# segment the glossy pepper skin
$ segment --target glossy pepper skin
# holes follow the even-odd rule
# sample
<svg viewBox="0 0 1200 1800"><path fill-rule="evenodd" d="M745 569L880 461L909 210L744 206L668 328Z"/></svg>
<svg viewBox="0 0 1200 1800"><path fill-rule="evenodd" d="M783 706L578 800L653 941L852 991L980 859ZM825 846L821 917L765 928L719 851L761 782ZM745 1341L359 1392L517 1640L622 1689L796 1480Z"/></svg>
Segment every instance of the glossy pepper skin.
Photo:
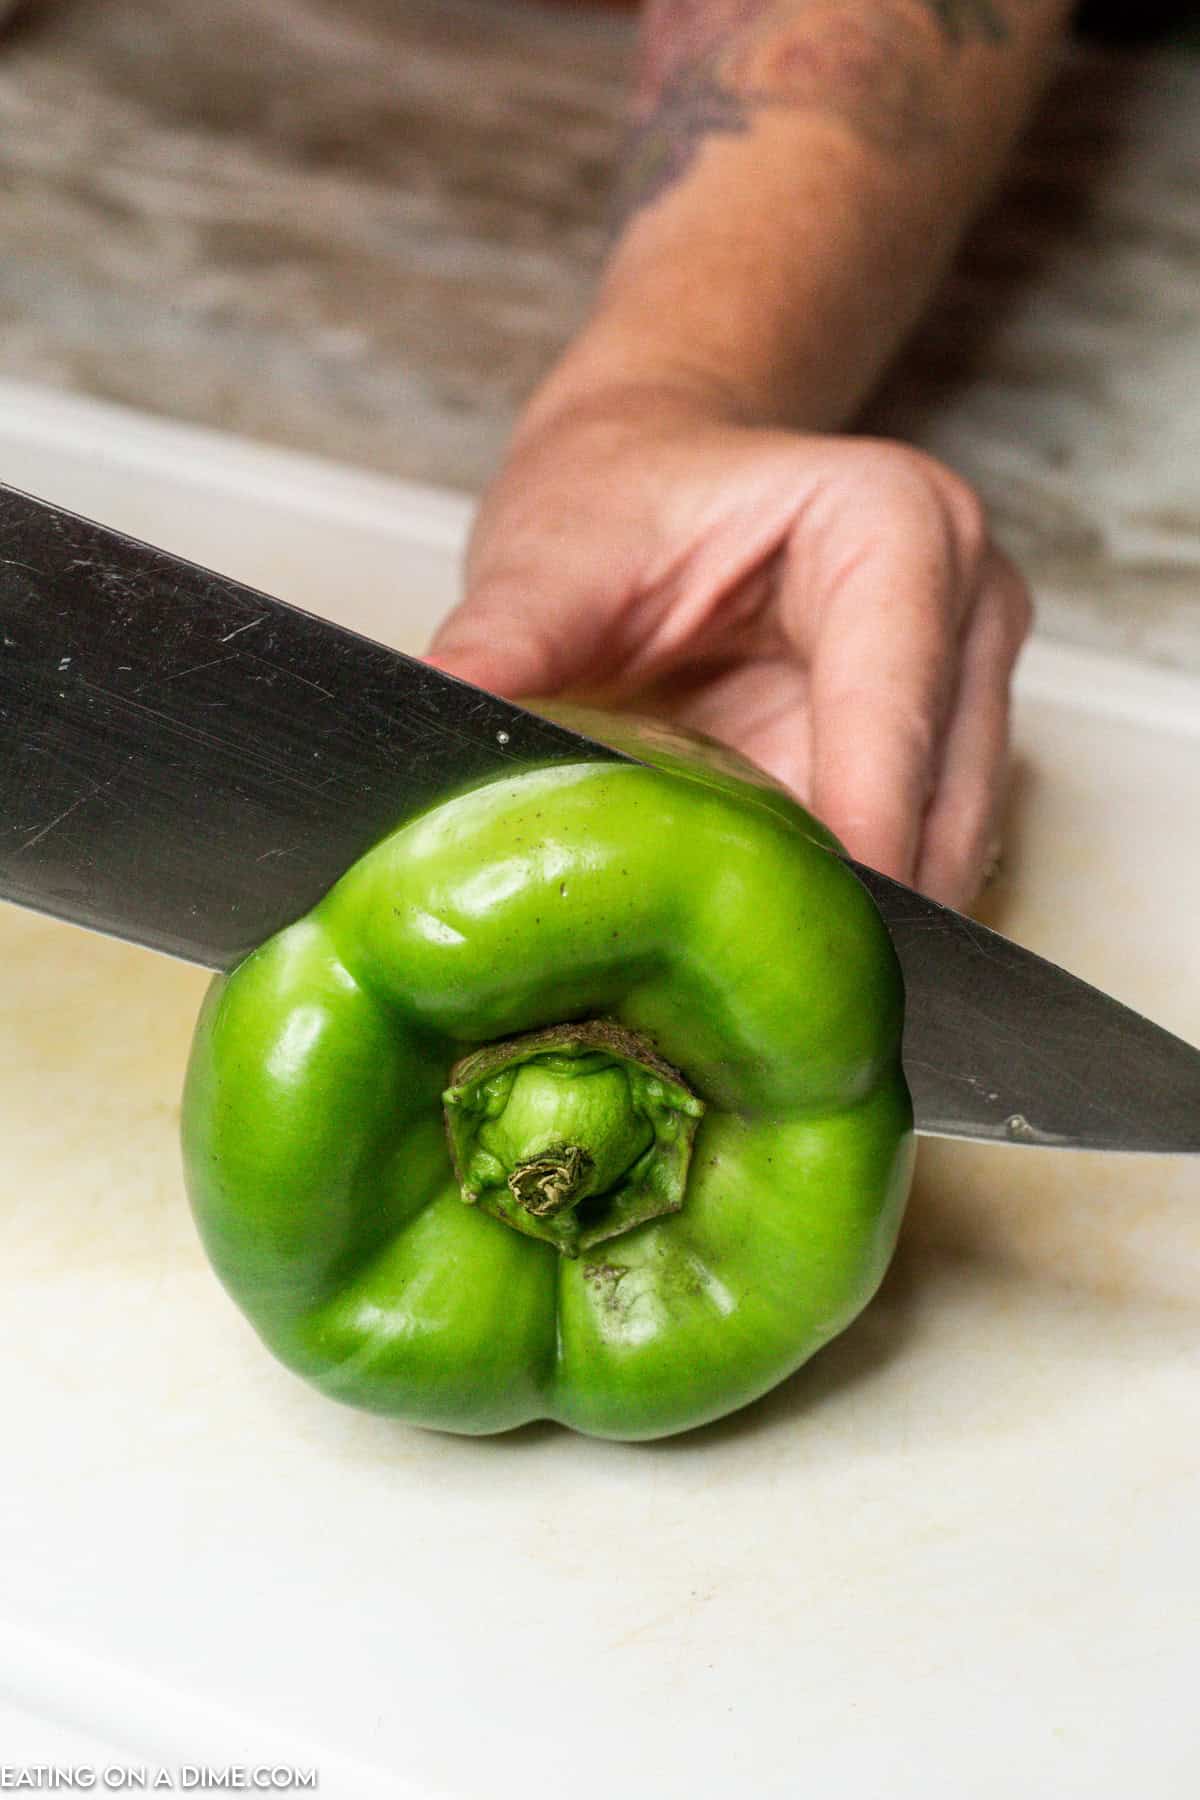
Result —
<svg viewBox="0 0 1200 1800"><path fill-rule="evenodd" d="M581 762L515 774L452 799L400 828L361 859L308 917L279 934L211 988L197 1027L183 1105L185 1166L194 1213L216 1272L276 1356L332 1398L462 1434L499 1432L540 1416L611 1439L649 1439L705 1423L762 1395L845 1327L871 1298L890 1259L909 1186L913 1152L911 1108L899 1061L903 984L878 912L814 819L726 752L655 729L577 713L576 722L649 764ZM599 1020L682 1076L683 1092L628 1063L628 1092L592 1043L544 1052L543 1036L497 1079L479 1048L576 1021ZM582 1167L596 1186L626 1164L625 1189L666 1193L673 1209L625 1229L602 1193L578 1205L588 1231L567 1230L566 1193ZM694 1135L683 1189L649 1164L662 1133ZM466 1108L453 1129L476 1174L465 1204L450 1162L442 1094ZM574 1055L596 1103L554 1084L575 1079ZM554 1135L582 1138L600 1120L598 1141L563 1152ZM456 1065L493 1086L447 1088ZM598 1217L617 1233L588 1243Z"/></svg>

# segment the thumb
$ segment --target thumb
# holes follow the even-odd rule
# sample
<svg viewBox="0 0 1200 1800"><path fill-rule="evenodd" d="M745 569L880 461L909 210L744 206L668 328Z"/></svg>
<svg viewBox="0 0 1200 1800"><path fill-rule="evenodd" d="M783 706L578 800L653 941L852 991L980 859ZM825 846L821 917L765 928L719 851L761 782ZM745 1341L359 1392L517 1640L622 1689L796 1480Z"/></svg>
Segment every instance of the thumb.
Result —
<svg viewBox="0 0 1200 1800"><path fill-rule="evenodd" d="M589 665L594 646L569 626L569 609L532 582L492 581L477 584L438 628L426 653L426 660L450 674L510 698L551 696L576 681Z"/></svg>

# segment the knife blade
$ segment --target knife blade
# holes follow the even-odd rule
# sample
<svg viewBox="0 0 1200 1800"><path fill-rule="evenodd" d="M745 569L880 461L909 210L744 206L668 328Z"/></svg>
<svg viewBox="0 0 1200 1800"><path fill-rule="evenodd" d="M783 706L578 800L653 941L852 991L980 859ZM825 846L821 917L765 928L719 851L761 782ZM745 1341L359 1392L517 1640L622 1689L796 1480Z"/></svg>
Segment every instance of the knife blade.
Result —
<svg viewBox="0 0 1200 1800"><path fill-rule="evenodd" d="M428 804L494 775L560 760L633 758L321 618L12 488L0 487L0 897L217 969L228 968L271 934L307 911L369 846ZM1200 1153L1200 1052L1044 959L848 858L880 910L898 952L908 996L903 1060L922 1132L1058 1147Z"/></svg>
<svg viewBox="0 0 1200 1800"><path fill-rule="evenodd" d="M0 892L6 898L201 964L227 969L283 925L305 913L364 850L410 814L458 787L531 764L580 757L579 736L359 635L15 490L0 487L0 746ZM588 754L616 759L617 752L592 744Z"/></svg>

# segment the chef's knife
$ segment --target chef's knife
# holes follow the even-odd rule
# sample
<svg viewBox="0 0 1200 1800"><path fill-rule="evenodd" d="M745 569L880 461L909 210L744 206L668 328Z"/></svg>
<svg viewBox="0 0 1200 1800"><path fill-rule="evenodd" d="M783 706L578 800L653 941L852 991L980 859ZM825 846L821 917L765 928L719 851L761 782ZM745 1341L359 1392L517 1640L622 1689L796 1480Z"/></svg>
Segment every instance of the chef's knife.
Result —
<svg viewBox="0 0 1200 1800"><path fill-rule="evenodd" d="M478 780L558 760L629 758L341 627L37 499L0 487L0 897L221 970L276 931L308 910L355 859L406 816ZM1200 1153L1200 1053L1107 996L982 926L850 860L883 915L900 957L908 997L903 1059L921 1131L943 1135L1079 1148Z"/></svg>

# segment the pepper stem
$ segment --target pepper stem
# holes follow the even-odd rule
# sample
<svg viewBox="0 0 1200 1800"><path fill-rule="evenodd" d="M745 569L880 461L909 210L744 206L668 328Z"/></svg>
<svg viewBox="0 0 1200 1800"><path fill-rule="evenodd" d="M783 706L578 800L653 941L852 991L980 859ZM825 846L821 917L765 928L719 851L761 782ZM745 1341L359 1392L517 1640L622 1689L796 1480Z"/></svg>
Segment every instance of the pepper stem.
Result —
<svg viewBox="0 0 1200 1800"><path fill-rule="evenodd" d="M448 1138L463 1201L479 1205L522 1233L546 1239L568 1255L682 1207L693 1138L704 1107L679 1074L648 1042L610 1020L597 1020L542 1029L508 1042L483 1047L455 1064L444 1098Z"/></svg>
<svg viewBox="0 0 1200 1800"><path fill-rule="evenodd" d="M591 1157L578 1145L567 1145L559 1152L534 1158L516 1165L508 1176L507 1184L515 1200L536 1218L554 1216L573 1203L594 1166Z"/></svg>

